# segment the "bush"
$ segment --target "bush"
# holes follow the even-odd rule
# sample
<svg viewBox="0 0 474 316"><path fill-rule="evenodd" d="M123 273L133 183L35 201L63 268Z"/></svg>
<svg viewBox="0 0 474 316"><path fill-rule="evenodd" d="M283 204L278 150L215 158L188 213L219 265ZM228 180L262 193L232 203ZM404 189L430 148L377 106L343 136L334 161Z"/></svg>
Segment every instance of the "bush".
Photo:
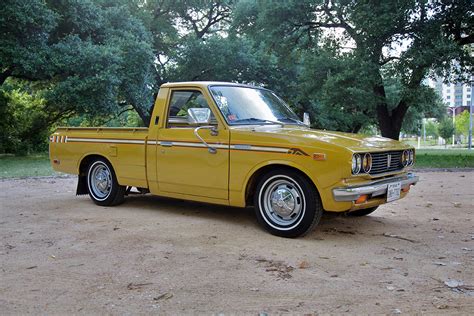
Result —
<svg viewBox="0 0 474 316"><path fill-rule="evenodd" d="M50 131L48 125L48 118L44 111L44 100L28 93L17 87L8 86L0 91L0 153L9 153L17 155L26 155L30 153L47 151L48 145L48 138Z"/></svg>

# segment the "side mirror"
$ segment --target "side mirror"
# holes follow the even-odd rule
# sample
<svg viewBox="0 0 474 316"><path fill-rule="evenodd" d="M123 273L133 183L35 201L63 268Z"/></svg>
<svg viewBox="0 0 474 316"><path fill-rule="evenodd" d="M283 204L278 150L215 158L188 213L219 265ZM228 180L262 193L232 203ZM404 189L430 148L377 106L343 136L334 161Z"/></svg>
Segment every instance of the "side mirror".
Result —
<svg viewBox="0 0 474 316"><path fill-rule="evenodd" d="M309 113L305 112L304 111L303 118L303 122L306 126L310 127L310 123L311 125L310 120Z"/></svg>
<svg viewBox="0 0 474 316"><path fill-rule="evenodd" d="M188 112L188 123L193 125L198 124L208 124L210 123L211 113L210 109L206 108L189 108L187 112Z"/></svg>

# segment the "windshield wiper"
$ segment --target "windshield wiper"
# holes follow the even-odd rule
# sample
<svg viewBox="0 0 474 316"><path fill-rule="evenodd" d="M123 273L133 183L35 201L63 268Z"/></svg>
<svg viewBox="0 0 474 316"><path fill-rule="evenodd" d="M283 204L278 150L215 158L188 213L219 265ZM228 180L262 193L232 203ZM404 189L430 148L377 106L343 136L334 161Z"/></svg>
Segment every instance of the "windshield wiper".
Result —
<svg viewBox="0 0 474 316"><path fill-rule="evenodd" d="M238 123L253 122L268 123L275 124L279 125L284 126L284 123L279 121L274 121L265 119L261 119L252 117L250 118L240 119L232 121L233 125L235 123L240 124Z"/></svg>
<svg viewBox="0 0 474 316"><path fill-rule="evenodd" d="M293 118L287 117L283 118L281 118L278 120L283 121L290 121L296 123L298 125L302 125L307 126L304 123L299 120Z"/></svg>

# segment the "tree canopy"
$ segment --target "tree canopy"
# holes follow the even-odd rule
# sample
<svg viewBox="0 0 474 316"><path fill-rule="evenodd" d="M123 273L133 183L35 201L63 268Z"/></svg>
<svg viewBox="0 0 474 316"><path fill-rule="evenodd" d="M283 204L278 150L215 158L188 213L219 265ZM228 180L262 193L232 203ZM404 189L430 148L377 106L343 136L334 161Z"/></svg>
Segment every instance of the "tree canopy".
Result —
<svg viewBox="0 0 474 316"><path fill-rule="evenodd" d="M416 1L411 0L389 1L362 0L358 1L300 0L275 1L231 0L206 1L138 0L4 0L0 9L0 91L4 109L14 106L12 89L36 99L35 111L42 113L43 129L69 118L80 117L91 123L98 117L120 116L131 111L138 114L144 125L148 124L154 97L161 83L170 81L217 80L249 83L264 86L274 90L290 103L297 113L310 112L314 127L355 132L375 124L384 136L397 139L402 128L408 132L417 131L421 117L442 115L443 104L423 82L430 76L439 75L460 80L473 63L468 46L474 42L474 17L472 0Z"/></svg>
<svg viewBox="0 0 474 316"><path fill-rule="evenodd" d="M397 139L406 116L410 108L417 110L424 107L415 98L426 89L422 83L431 74L448 74L457 78L462 77L474 62L467 45L474 43L474 6L471 0L447 1L376 1L372 0L350 1L346 0L334 1L291 0L287 1L240 1L237 8L237 22L243 33L265 42L268 48L288 57L288 62L301 62L305 71L303 78L310 84L309 91L323 90L314 98L334 110L349 113L355 118L351 123L354 130L359 130L360 122L376 120L383 136ZM390 85L393 78L399 81L398 99L396 103L390 102Z"/></svg>

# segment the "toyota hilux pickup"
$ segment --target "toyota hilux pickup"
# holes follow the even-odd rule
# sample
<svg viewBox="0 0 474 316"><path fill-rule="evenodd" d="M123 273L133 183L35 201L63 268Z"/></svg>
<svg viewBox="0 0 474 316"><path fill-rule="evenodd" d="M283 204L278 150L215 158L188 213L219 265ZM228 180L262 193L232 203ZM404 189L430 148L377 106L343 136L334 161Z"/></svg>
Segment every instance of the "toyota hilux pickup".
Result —
<svg viewBox="0 0 474 316"><path fill-rule="evenodd" d="M361 216L370 214L382 204L403 198L419 179L410 171L415 159L415 149L404 143L387 138L311 129L306 119L300 120L285 102L273 92L264 88L240 84L216 82L182 82L162 84L157 96L148 128L60 127L50 137L49 153L52 166L56 171L78 175L77 195L88 194L97 205L108 206L121 204L130 190L173 198L239 207L254 206L258 222L272 234L285 237L298 237L308 232L319 222L323 212L346 212L350 215Z"/></svg>

